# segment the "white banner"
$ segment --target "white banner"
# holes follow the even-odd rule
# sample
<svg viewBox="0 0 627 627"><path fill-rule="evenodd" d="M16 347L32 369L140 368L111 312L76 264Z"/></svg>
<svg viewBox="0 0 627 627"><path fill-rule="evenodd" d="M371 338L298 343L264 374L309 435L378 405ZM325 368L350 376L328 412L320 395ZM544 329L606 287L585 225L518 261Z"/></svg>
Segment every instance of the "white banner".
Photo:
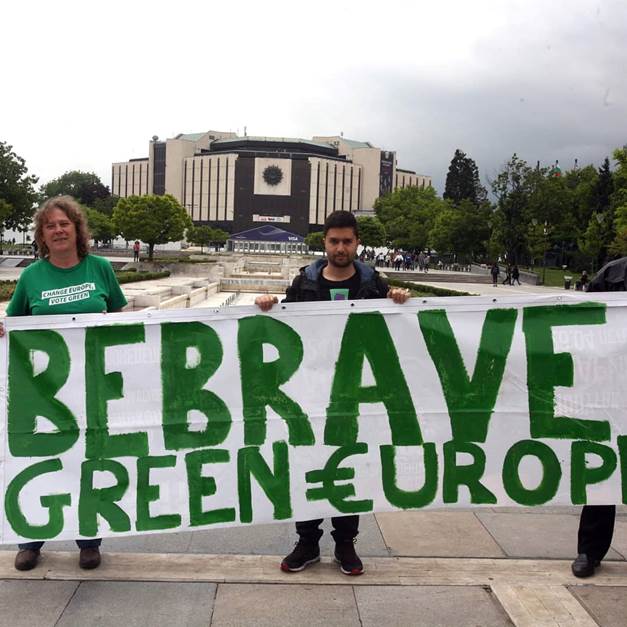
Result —
<svg viewBox="0 0 627 627"><path fill-rule="evenodd" d="M270 315L253 308L152 311L126 314L8 318L0 371L0 436L4 444L0 470L3 498L1 541L100 537L315 518L336 515L447 506L482 506L602 504L627 503L627 294L615 293L492 299L483 297L415 299L398 306L389 300L277 305Z"/></svg>

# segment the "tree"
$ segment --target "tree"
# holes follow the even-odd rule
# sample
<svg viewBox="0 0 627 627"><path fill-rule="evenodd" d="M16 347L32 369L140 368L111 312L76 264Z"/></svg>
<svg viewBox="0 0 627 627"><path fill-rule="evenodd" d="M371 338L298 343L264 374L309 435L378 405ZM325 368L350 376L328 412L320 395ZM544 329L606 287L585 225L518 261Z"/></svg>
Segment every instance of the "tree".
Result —
<svg viewBox="0 0 627 627"><path fill-rule="evenodd" d="M528 225L527 236L527 246L531 256L531 260L534 265L541 259L544 266L544 257L548 248L549 233L548 226L542 223L538 223L536 219Z"/></svg>
<svg viewBox="0 0 627 627"><path fill-rule="evenodd" d="M305 238L305 242L310 250L317 251L324 251L324 245L323 241L324 235L322 231L309 233Z"/></svg>
<svg viewBox="0 0 627 627"><path fill-rule="evenodd" d="M359 237L362 245L375 248L378 247L385 246L387 242L387 235L384 227L377 218L366 216L362 216L357 218Z"/></svg>
<svg viewBox="0 0 627 627"><path fill-rule="evenodd" d="M454 241L458 230L458 213L452 206L442 211L435 217L434 224L429 233L429 246L434 248L440 256L446 253L455 253L455 247Z"/></svg>
<svg viewBox="0 0 627 627"><path fill-rule="evenodd" d="M95 173L73 170L65 173L61 176L50 181L41 188L42 194L47 198L59 195L69 195L73 197L80 203L86 206L93 207L98 199L103 199L111 196L109 190Z"/></svg>
<svg viewBox="0 0 627 627"><path fill-rule="evenodd" d="M92 237L98 246L98 242L108 243L117 235L115 227L111 218L103 213L91 208L85 208L90 232Z"/></svg>
<svg viewBox="0 0 627 627"><path fill-rule="evenodd" d="M592 261L592 270L594 273L598 258L600 253L604 245L602 227L598 216L602 215L595 212L591 217L586 230L578 241L579 247L582 252L590 257Z"/></svg>
<svg viewBox="0 0 627 627"><path fill-rule="evenodd" d="M389 239L393 246L407 249L426 249L428 242L428 235L432 227L436 215L449 205L437 196L433 187L424 188L412 187L398 189L377 199L374 205L376 215L385 228Z"/></svg>
<svg viewBox="0 0 627 627"><path fill-rule="evenodd" d="M92 208L99 212L111 217L113 211L120 197L111 195L103 198L96 198L93 203Z"/></svg>
<svg viewBox="0 0 627 627"><path fill-rule="evenodd" d="M506 255L508 261L516 264L524 249L529 220L528 214L530 195L533 188L532 183L533 171L522 158L521 160L515 153L503 169L491 183L492 190L497 199L495 214L496 218L493 222L492 244L493 248L497 245Z"/></svg>
<svg viewBox="0 0 627 627"><path fill-rule="evenodd" d="M186 237L188 241L201 247L201 253L203 253L203 246L208 246L213 240L213 236L214 230L208 226L205 225L201 226L193 226L188 229Z"/></svg>
<svg viewBox="0 0 627 627"><path fill-rule="evenodd" d="M613 255L617 257L627 256L627 227L624 230L618 231L615 238L611 244L609 248L609 252Z"/></svg>
<svg viewBox="0 0 627 627"><path fill-rule="evenodd" d="M186 211L173 196L167 194L162 196L153 195L139 196L130 196L119 200L113 212L112 218L115 229L126 240L138 239L148 244L148 258L152 262L155 245L183 239L186 230L193 225Z"/></svg>
<svg viewBox="0 0 627 627"><path fill-rule="evenodd" d="M622 148L616 149L613 153L613 158L617 161L617 166L613 174L613 191L610 197L610 209L607 213L611 213L612 219L612 224L615 234L613 240L608 248L608 252L615 256L620 256L627 255L627 145Z"/></svg>
<svg viewBox="0 0 627 627"><path fill-rule="evenodd" d="M229 237L229 233L219 228L214 228L212 231L210 243L214 245L216 252L220 246L223 246Z"/></svg>
<svg viewBox="0 0 627 627"><path fill-rule="evenodd" d="M36 176L28 175L25 160L13 152L13 147L4 142L0 141L0 234L5 228L18 230L26 228L31 222L38 196L35 187L38 180Z"/></svg>
<svg viewBox="0 0 627 627"><path fill-rule="evenodd" d="M608 251L611 255L618 256L623 256L627 255L627 204L619 206L615 210L615 237L608 247Z"/></svg>
<svg viewBox="0 0 627 627"><path fill-rule="evenodd" d="M599 174L596 168L592 164L584 167L573 169L565 173L563 180L552 178L551 181L556 184L558 189L566 189L571 206L566 210L573 214L574 219L579 226L579 230L582 231L586 228L593 212L602 213L603 209L598 208L599 200L597 196L597 191L599 180Z"/></svg>
<svg viewBox="0 0 627 627"><path fill-rule="evenodd" d="M466 155L462 150L456 149L447 174L443 199L450 200L453 204L457 204L464 200L468 200L475 205L479 205L483 203L487 200L487 190L481 185L478 168L474 160Z"/></svg>
<svg viewBox="0 0 627 627"><path fill-rule="evenodd" d="M598 176L594 192L595 192L596 208L595 206L597 212L605 212L610 206L610 198L614 190L613 178L610 166L609 158L606 157L602 165L598 171Z"/></svg>
<svg viewBox="0 0 627 627"><path fill-rule="evenodd" d="M429 234L429 245L441 254L448 253L454 254L459 261L471 261L477 257L483 257L486 252L487 242L490 236L489 220L490 216L490 207L485 203L480 206L475 206L470 200L466 199L460 202L458 206L451 205L437 214L435 218L433 227Z"/></svg>

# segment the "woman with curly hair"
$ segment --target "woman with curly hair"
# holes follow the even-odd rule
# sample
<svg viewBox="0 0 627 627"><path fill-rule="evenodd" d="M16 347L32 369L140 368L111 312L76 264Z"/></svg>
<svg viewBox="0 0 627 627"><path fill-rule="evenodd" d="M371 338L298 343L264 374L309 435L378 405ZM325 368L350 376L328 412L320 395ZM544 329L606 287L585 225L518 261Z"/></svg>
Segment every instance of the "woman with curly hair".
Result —
<svg viewBox="0 0 627 627"><path fill-rule="evenodd" d="M71 196L58 196L45 201L34 216L35 236L40 258L23 271L7 309L7 316L18 316L118 312L127 304L109 261L102 257L89 254L89 234L84 214L78 203ZM80 553L79 564L81 568L96 568L100 563L100 539L76 540ZM19 570L30 570L36 566L43 542L20 543L14 566ZM0 325L0 336L4 336L4 327Z"/></svg>

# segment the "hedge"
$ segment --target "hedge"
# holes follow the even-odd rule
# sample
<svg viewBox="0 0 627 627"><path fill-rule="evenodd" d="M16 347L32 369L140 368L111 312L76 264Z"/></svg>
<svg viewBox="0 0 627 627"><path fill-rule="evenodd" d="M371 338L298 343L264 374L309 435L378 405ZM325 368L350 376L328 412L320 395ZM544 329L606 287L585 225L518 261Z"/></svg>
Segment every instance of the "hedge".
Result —
<svg viewBox="0 0 627 627"><path fill-rule="evenodd" d="M117 281L121 284L164 278L170 276L170 271L152 272L136 272L133 268L133 271L116 272ZM12 297L17 281L4 280L6 281L0 281L0 302L8 301Z"/></svg>
<svg viewBox="0 0 627 627"><path fill-rule="evenodd" d="M469 296L474 294L466 292L437 287L432 285L408 282L399 280L398 279L388 278L387 281L390 286L399 287L409 289L418 296L435 296L439 297L452 296Z"/></svg>
<svg viewBox="0 0 627 627"><path fill-rule="evenodd" d="M0 281L0 301L7 301L11 298L16 286L17 281L6 280L2 280L4 281Z"/></svg>

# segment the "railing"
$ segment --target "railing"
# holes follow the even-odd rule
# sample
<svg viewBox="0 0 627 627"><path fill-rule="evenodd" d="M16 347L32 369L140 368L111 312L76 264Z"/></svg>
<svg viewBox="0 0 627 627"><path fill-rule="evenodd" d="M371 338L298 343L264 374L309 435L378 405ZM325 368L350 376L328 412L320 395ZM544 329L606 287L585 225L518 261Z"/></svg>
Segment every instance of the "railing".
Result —
<svg viewBox="0 0 627 627"><path fill-rule="evenodd" d="M239 295L239 292L233 292L221 306L223 307L227 307L232 305L232 303L236 300Z"/></svg>

